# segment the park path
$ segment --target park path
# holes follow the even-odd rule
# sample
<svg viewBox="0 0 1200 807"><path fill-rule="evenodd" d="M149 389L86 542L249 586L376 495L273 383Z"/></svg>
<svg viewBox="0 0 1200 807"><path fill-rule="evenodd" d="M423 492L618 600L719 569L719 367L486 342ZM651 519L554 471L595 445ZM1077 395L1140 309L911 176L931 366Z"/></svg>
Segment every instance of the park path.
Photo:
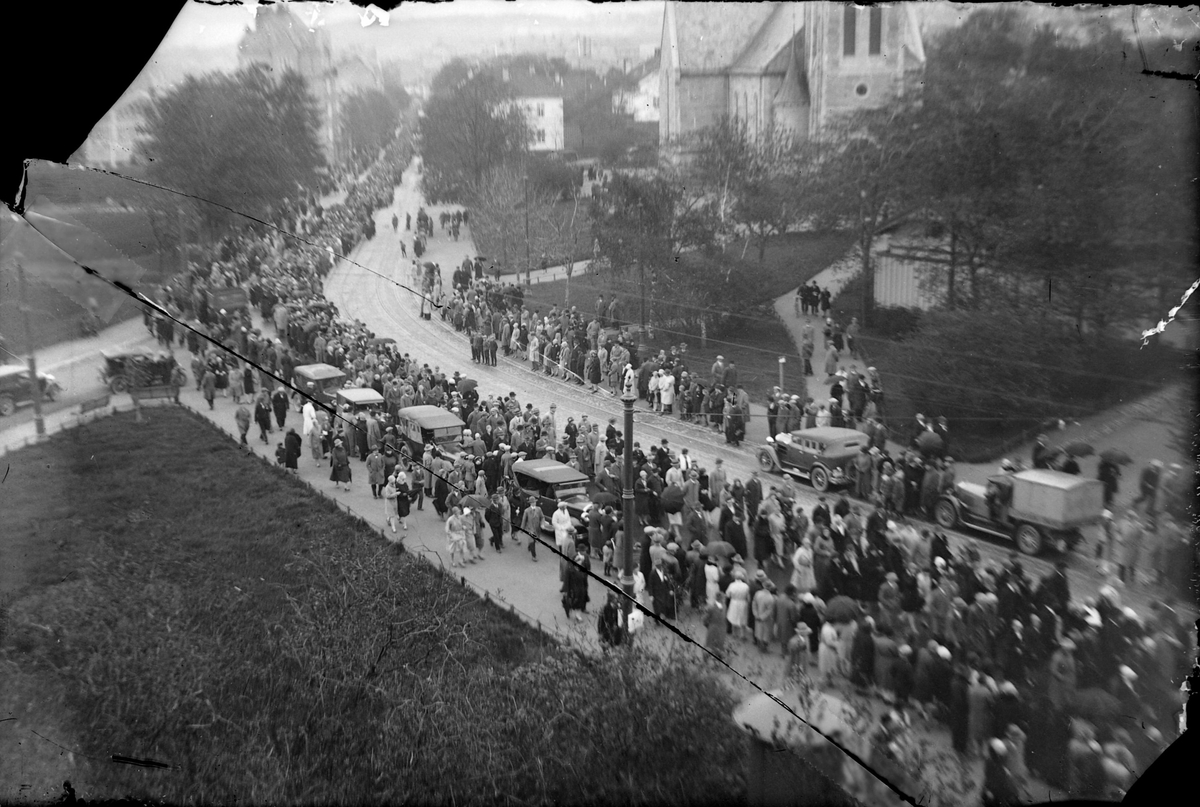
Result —
<svg viewBox="0 0 1200 807"><path fill-rule="evenodd" d="M1116 500L1117 507L1129 501L1136 495L1136 474L1153 459L1186 464L1190 461L1178 452L1171 435L1178 418L1171 415L1184 411L1187 393L1182 384L1173 384L1147 394L1143 388L1130 385L1128 397L1118 405L1077 421L1065 421L1062 428L1047 431L1050 445L1064 445L1076 441L1088 442L1099 453L1110 448L1122 450L1132 458ZM811 324L814 330L813 376L809 380L809 394L817 401L827 398L831 382L824 374L825 351L821 333L823 318L819 315L803 315L794 300L798 286L774 300L775 310L791 334L799 354L804 324ZM861 270L860 250L855 245L843 257L812 277L820 288L829 290L834 299ZM998 459L984 463L956 463L958 478L984 484L988 476L997 472ZM1029 464L1035 442L1031 440L1010 449L1008 456ZM841 367L864 370L867 364L860 360L842 358ZM1082 461L1085 474L1094 476L1097 459ZM889 441L889 449L894 456L906 447ZM897 424L889 423L894 433Z"/></svg>

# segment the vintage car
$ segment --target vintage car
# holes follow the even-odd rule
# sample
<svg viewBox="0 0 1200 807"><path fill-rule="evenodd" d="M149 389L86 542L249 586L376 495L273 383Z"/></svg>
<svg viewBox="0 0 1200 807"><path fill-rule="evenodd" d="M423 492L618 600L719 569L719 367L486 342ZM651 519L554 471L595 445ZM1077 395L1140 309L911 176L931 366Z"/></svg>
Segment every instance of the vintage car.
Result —
<svg viewBox="0 0 1200 807"><path fill-rule="evenodd" d="M30 370L26 365L0 365L0 416L10 416L18 406L34 403L35 388L31 381ZM43 401L53 401L62 389L54 376L39 372L38 375Z"/></svg>
<svg viewBox="0 0 1200 807"><path fill-rule="evenodd" d="M337 393L342 387L345 381L345 374L329 364L318 363L298 366L293 369L293 389L303 391L313 398L315 403L328 405L335 402ZM294 392L293 397L298 411L302 409L303 405L308 399L303 395Z"/></svg>
<svg viewBox="0 0 1200 807"><path fill-rule="evenodd" d="M990 476L986 485L961 480L935 504L935 521L945 529L963 526L1015 541L1017 548L1026 554L1036 555L1049 543L1054 543L1060 550L1072 548L1082 537L1082 529L1100 521L1104 509L1103 482L1053 470L1034 469Z"/></svg>
<svg viewBox="0 0 1200 807"><path fill-rule="evenodd" d="M462 440L465 423L449 410L431 405L404 407L397 412L396 429L400 438L407 447L410 456L420 458L426 445L436 446L442 453L450 457L456 457L463 452Z"/></svg>
<svg viewBox="0 0 1200 807"><path fill-rule="evenodd" d="M543 531L552 531L553 527L550 518L556 510L559 502L565 502L576 532L583 532L582 512L591 503L587 493L588 476L551 458L530 460L521 460L513 463L512 470L517 483L523 493L530 497L536 497L543 514L542 527Z"/></svg>
<svg viewBox="0 0 1200 807"><path fill-rule="evenodd" d="M336 404L339 411L346 409L352 414L373 409L381 409L384 405L384 397L373 388L343 388L336 391L335 398Z"/></svg>
<svg viewBox="0 0 1200 807"><path fill-rule="evenodd" d="M169 385L177 363L173 356L165 353L157 354L145 351L132 351L134 352L112 353L102 352L103 364L100 371L101 380L113 394L123 394L132 386L162 386Z"/></svg>
<svg viewBox="0 0 1200 807"><path fill-rule="evenodd" d="M212 290L207 293L207 301L209 310L213 313L223 310L230 312L237 310L250 308L248 291L234 286L233 288L223 288Z"/></svg>
<svg viewBox="0 0 1200 807"><path fill-rule="evenodd" d="M824 492L832 485L848 484L854 458L868 442L868 436L856 430L833 427L819 427L784 433L767 438L767 444L758 450L758 463L763 471L797 475L808 480L814 489Z"/></svg>

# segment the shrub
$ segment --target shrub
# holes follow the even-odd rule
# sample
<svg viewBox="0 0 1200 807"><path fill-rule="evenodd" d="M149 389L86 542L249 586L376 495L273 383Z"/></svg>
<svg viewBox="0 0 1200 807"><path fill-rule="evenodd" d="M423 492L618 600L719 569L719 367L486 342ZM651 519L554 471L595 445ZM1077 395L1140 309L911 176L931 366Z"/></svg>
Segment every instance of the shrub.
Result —
<svg viewBox="0 0 1200 807"><path fill-rule="evenodd" d="M7 614L3 652L22 670L35 669L63 682L88 754L104 760L113 752L177 766L168 772L102 764L88 775L98 794L191 803L601 802L736 801L743 796L743 745L729 717L733 697L716 678L680 658L635 651L589 659L565 649L416 558L387 549L373 530L270 465L248 457L206 422L178 410L162 409L140 427L127 416L113 416L72 435L22 450L12 458L31 470L6 483L6 518L18 541L68 539L78 558L78 578L27 593ZM39 505L49 488L73 490L68 506L50 520ZM186 468L179 463L178 445L189 446ZM61 554L40 561L58 567Z"/></svg>

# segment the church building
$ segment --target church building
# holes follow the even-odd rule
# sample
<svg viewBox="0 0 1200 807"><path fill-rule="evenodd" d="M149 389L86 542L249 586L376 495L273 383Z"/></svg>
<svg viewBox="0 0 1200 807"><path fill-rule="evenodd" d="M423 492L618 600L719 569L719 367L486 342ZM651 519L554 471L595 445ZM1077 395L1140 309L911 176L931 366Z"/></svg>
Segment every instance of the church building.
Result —
<svg viewBox="0 0 1200 807"><path fill-rule="evenodd" d="M744 122L752 137L773 127L788 128L797 138L812 138L835 116L865 108L880 108L915 89L923 73L925 57L914 9L910 3L864 6L831 2L777 2L771 3L671 2L666 3L661 43L659 143L684 145L690 135L719 122L725 115Z"/></svg>

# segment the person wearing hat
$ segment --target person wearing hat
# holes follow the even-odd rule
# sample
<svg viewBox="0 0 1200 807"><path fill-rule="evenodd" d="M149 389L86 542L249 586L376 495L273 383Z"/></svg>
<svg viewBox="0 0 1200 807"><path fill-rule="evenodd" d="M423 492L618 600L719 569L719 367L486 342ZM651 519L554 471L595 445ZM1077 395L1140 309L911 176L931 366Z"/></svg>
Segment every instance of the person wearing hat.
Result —
<svg viewBox="0 0 1200 807"><path fill-rule="evenodd" d="M981 789L981 802L984 807L1005 807L1018 803L1020 793L1015 783L1010 769L1009 748L1002 739L993 737L984 745L984 760L983 779Z"/></svg>
<svg viewBox="0 0 1200 807"><path fill-rule="evenodd" d="M755 644L761 652L765 653L769 651L771 642L774 638L774 620L776 608L776 600L775 585L771 580L767 579L765 574L760 569L758 574L763 574L761 585L754 595L752 600L751 607L754 617L753 635Z"/></svg>
<svg viewBox="0 0 1200 807"><path fill-rule="evenodd" d="M349 455L341 439L335 439L331 456L331 469L330 481L335 482L335 488L340 490L343 483L347 486L345 490L349 491L352 478Z"/></svg>
<svg viewBox="0 0 1200 807"><path fill-rule="evenodd" d="M745 580L744 568L735 565L733 573L733 581L728 586L725 593L728 601L727 620L731 630L738 639L744 639L748 622L750 606L750 586Z"/></svg>

